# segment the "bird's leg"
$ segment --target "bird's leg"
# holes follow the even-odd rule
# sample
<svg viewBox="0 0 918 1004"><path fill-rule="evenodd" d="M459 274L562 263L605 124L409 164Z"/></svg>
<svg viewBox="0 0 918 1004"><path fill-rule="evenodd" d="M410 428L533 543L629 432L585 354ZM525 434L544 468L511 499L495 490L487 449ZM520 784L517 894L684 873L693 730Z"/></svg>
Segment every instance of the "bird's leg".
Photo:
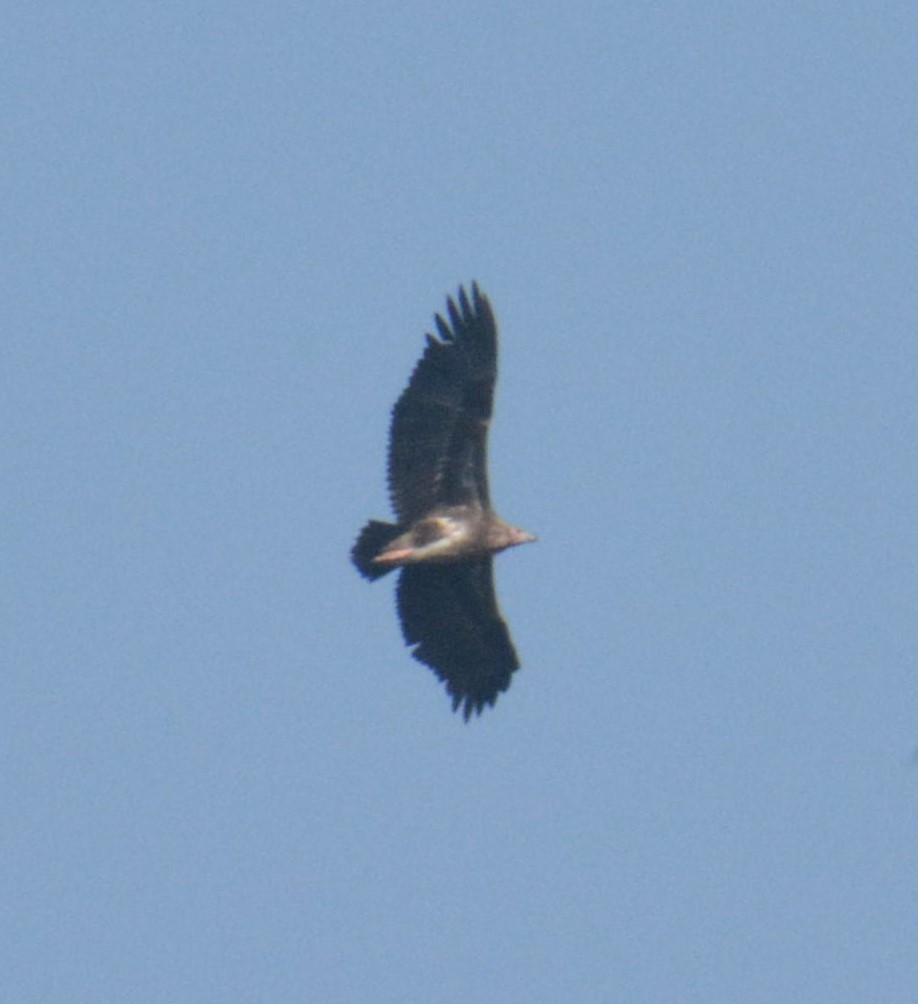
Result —
<svg viewBox="0 0 918 1004"><path fill-rule="evenodd" d="M414 552L414 548L409 547L403 549L386 551L372 559L374 564L387 565L395 565L411 557Z"/></svg>

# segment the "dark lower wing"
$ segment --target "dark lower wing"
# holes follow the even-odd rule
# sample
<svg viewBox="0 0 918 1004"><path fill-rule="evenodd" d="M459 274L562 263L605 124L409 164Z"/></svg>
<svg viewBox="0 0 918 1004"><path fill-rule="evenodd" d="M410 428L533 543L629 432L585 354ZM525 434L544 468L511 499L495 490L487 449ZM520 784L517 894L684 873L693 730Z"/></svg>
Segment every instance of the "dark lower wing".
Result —
<svg viewBox="0 0 918 1004"><path fill-rule="evenodd" d="M475 562L443 565L416 565L403 567L397 591L398 610L406 643L417 646L412 653L414 657L431 668L444 683L453 700L453 710L461 709L467 720L473 712L479 713L509 687L512 673L519 668L519 662L506 625L498 609L493 585L492 559L488 557Z"/></svg>

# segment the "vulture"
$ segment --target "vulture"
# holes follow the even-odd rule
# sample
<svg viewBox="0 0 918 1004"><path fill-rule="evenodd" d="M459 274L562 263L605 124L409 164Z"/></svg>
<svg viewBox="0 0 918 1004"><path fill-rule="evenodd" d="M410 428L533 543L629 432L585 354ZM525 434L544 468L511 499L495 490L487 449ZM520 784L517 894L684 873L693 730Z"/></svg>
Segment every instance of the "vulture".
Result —
<svg viewBox="0 0 918 1004"><path fill-rule="evenodd" d="M461 709L465 719L495 703L499 694L507 690L520 662L496 599L493 578L493 554L536 539L535 535L504 522L492 508L488 487L487 441L497 369L497 328L489 300L473 282L470 295L460 286L457 298L448 297L446 316L435 315L436 335L426 335L426 347L392 413L388 455L388 487L397 522L370 520L359 534L350 556L361 575L372 581L400 568L396 597L403 636L415 659L428 666L446 686L455 711Z"/></svg>

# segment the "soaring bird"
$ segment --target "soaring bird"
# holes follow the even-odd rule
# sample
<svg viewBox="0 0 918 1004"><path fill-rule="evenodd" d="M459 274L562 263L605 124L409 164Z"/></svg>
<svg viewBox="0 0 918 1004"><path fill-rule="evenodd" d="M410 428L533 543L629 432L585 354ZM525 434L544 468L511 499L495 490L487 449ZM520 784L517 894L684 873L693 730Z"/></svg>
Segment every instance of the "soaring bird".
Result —
<svg viewBox="0 0 918 1004"><path fill-rule="evenodd" d="M537 538L533 534L504 522L491 507L487 468L487 441L497 369L497 329L490 302L473 282L470 297L461 286L456 299L447 298L446 317L435 315L436 335L426 335L426 347L392 413L388 459L388 485L397 523L370 520L360 533L350 555L359 572L371 582L398 567L397 606L404 638L414 658L430 667L445 685L456 711L461 709L465 719L495 703L521 665L496 599L493 581L493 554Z"/></svg>

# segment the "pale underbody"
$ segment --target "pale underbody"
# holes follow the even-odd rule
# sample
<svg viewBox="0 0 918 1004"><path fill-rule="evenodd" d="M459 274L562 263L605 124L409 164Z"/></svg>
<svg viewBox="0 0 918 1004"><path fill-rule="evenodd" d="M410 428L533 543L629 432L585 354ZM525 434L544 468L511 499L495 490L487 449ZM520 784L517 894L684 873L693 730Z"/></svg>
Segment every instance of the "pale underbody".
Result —
<svg viewBox="0 0 918 1004"><path fill-rule="evenodd" d="M413 564L428 563L443 564L461 562L499 552L507 548L535 540L535 535L510 525L494 515L478 509L456 507L432 515L416 522L404 533L395 539L373 560L374 564L390 567Z"/></svg>

